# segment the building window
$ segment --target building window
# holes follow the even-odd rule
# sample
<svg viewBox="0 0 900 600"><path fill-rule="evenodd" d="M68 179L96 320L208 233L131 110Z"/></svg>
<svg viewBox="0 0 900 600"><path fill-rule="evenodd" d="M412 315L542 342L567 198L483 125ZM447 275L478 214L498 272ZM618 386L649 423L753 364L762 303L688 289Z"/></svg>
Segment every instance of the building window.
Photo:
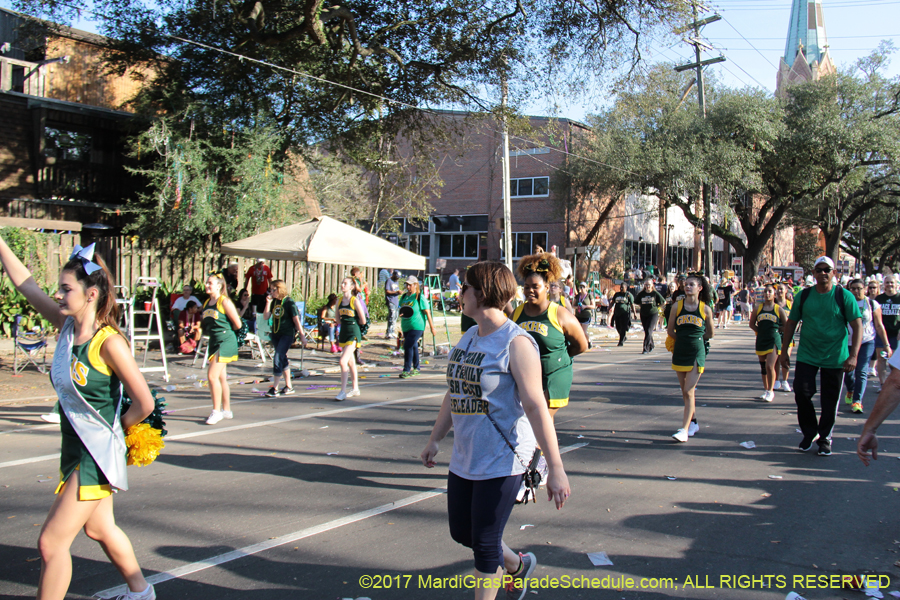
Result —
<svg viewBox="0 0 900 600"><path fill-rule="evenodd" d="M478 258L479 238L479 234L443 234L438 236L439 258Z"/></svg>
<svg viewBox="0 0 900 600"><path fill-rule="evenodd" d="M528 178L512 179L510 182L510 196L514 198L517 197L544 197L549 196L549 177L538 177L534 178Z"/></svg>
<svg viewBox="0 0 900 600"><path fill-rule="evenodd" d="M59 160L77 162L89 162L91 158L92 142L92 136L88 133L84 133L51 127L45 127L45 147L44 152L45 156Z"/></svg>
<svg viewBox="0 0 900 600"><path fill-rule="evenodd" d="M514 259L519 259L534 253L535 247L539 245L546 251L548 251L547 243L548 239L548 232L515 232L512 234ZM501 258L505 257L503 240L503 236L501 233Z"/></svg>

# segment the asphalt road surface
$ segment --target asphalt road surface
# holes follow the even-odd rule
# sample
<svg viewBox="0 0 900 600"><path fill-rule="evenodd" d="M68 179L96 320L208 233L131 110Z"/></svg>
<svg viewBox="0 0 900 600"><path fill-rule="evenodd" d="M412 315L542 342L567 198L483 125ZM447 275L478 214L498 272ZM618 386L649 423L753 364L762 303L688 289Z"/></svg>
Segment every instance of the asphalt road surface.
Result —
<svg viewBox="0 0 900 600"><path fill-rule="evenodd" d="M882 593L900 589L898 510L900 479L898 414L881 428L882 458L866 469L855 455L855 442L866 416L852 415L842 402L830 458L800 452L793 395L777 392L774 403L756 401L762 387L751 334L745 325L718 332L698 390L699 433L684 445L669 437L681 425L682 401L668 353L659 345L655 353L643 356L638 335L616 349L609 341L578 359L570 404L557 414L556 425L573 494L561 512L545 501L514 508L504 539L516 550L536 553L540 586L525 598L739 598L782 599L792 590L807 598L865 598L860 592L840 588L842 575L881 575ZM436 469L424 469L419 460L445 389L442 360L432 361L418 378L400 381L392 368L372 368L361 382L362 397L333 402L336 373L295 381L297 396L269 399L251 391L251 385L233 386L234 420L207 427L208 389L184 386L166 395L170 410L166 448L155 465L129 468L130 490L115 496L116 513L160 599L416 599L472 598L463 576L472 573L471 551L453 542L448 533L444 489L453 433L443 442ZM0 597L34 597L40 565L35 542L58 479L58 428L38 419L50 403L21 401L0 406ZM81 534L72 546L74 574L68 598L115 597L122 582L96 543ZM588 554L605 552L613 565L593 566ZM865 408L873 406L878 385L867 392Z"/></svg>

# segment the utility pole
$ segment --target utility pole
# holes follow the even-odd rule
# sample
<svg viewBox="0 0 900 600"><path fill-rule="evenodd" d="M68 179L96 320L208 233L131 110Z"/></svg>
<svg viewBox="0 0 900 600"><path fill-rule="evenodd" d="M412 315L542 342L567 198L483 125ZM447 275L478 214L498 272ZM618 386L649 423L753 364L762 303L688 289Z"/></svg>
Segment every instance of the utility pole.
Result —
<svg viewBox="0 0 900 600"><path fill-rule="evenodd" d="M712 46L703 40L700 35L701 27L722 19L720 15L715 14L702 20L698 19L698 5L695 0L692 4L694 21L679 32L684 33L691 30L694 37L683 39L686 43L693 46L695 50L695 63L686 65L681 65L674 68L676 72L692 69L696 70L700 111L702 118L706 118L706 108L703 71L704 66L726 61L724 56L706 60L701 60L702 49L713 50ZM709 183L704 180L701 191L704 217L704 236L703 241L705 261L704 268L707 277L712 277L711 206Z"/></svg>
<svg viewBox="0 0 900 600"><path fill-rule="evenodd" d="M509 165L509 140L507 110L508 90L507 76L504 69L501 79L501 112L503 163L503 246L505 264L512 272L513 268L513 262L511 222L510 172Z"/></svg>

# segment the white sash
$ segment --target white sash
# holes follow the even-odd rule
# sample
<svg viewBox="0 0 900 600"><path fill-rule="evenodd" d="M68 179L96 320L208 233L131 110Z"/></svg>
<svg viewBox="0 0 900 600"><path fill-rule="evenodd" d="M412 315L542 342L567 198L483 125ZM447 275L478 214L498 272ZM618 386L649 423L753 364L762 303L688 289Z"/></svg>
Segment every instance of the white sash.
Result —
<svg viewBox="0 0 900 600"><path fill-rule="evenodd" d="M119 402L116 407L114 422L111 426L81 395L72 379L71 372L74 331L74 319L68 316L62 329L54 356L51 370L52 380L59 399L60 406L79 437L113 488L127 491L126 457L127 449L119 416L121 405L121 383Z"/></svg>

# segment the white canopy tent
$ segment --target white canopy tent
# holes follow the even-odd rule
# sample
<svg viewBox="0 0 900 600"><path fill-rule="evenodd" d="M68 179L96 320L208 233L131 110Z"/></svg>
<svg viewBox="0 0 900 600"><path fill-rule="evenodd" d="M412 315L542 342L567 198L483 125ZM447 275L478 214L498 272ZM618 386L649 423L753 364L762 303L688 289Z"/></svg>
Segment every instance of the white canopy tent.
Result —
<svg viewBox="0 0 900 600"><path fill-rule="evenodd" d="M383 239L326 216L322 216L305 222L291 225L222 245L221 252L225 254L253 258L263 258L271 260L285 260L348 265L363 267L386 267L408 270L426 270L426 258L408 251Z"/></svg>
<svg viewBox="0 0 900 600"><path fill-rule="evenodd" d="M302 261L306 263L304 291L308 296L309 282L309 266L310 262L371 267L388 267L393 269L426 270L426 258L408 251L383 239L326 216L321 216L305 222L291 225L222 245L221 254L272 260ZM301 349L300 369L303 370L305 342Z"/></svg>

